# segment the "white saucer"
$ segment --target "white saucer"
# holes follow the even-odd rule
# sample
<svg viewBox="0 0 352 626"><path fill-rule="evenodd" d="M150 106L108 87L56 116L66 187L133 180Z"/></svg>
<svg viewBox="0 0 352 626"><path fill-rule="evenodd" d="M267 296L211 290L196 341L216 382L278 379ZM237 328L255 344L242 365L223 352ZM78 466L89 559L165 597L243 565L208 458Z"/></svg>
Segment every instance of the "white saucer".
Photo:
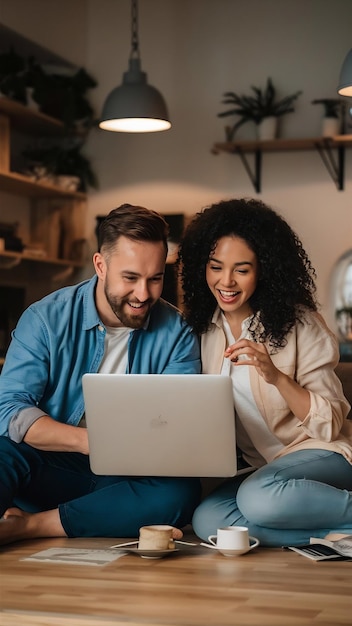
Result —
<svg viewBox="0 0 352 626"><path fill-rule="evenodd" d="M240 550L233 549L219 548L218 546L210 544L204 542L204 543L199 544L201 545L208 548L215 550L216 550L225 556L239 556L245 554L246 554L252 550L245 550L245 551L240 549Z"/></svg>
<svg viewBox="0 0 352 626"><path fill-rule="evenodd" d="M124 548L117 548L122 551L128 553L136 554L142 558L153 559L158 559L166 557L171 555L180 551L178 548L176 548L169 550L144 550L136 548L132 548L128 547Z"/></svg>

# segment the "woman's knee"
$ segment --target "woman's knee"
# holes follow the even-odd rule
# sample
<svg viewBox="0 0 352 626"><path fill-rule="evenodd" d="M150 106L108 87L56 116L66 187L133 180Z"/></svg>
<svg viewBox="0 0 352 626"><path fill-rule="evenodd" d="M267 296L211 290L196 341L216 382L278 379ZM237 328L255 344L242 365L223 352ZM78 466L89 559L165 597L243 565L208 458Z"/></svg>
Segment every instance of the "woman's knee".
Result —
<svg viewBox="0 0 352 626"><path fill-rule="evenodd" d="M237 503L239 508L244 516L253 523L265 526L267 520L273 513L271 499L268 494L268 489L264 486L256 481L249 481L242 484L237 495Z"/></svg>
<svg viewBox="0 0 352 626"><path fill-rule="evenodd" d="M242 515L237 506L236 495L238 484L233 481L223 485L205 498L195 511L191 522L196 535L207 541L208 536L215 533L218 527L237 525L244 525L246 520L244 520Z"/></svg>
<svg viewBox="0 0 352 626"><path fill-rule="evenodd" d="M342 456L328 451L318 450L304 450L287 455L272 462L257 471L245 480L239 488L237 496L238 507L246 518L253 524L270 528L277 528L283 524L292 523L292 517L298 509L302 512L302 502L309 502L312 497L317 495L320 482L340 487L346 476L346 463ZM338 476L332 480L331 477L334 473ZM329 481L327 475L329 470L331 475Z"/></svg>
<svg viewBox="0 0 352 626"><path fill-rule="evenodd" d="M214 507L212 500L208 497L195 509L192 520L192 526L195 534L203 540L207 540L209 535L214 534L217 528L224 525L221 511L218 507Z"/></svg>
<svg viewBox="0 0 352 626"><path fill-rule="evenodd" d="M280 476L279 473L269 471L269 466L266 466L265 471L261 472L260 470L243 482L238 491L237 496L237 504L243 516L253 524L264 527L274 528L283 523L288 521L292 510L290 503L292 492L295 488L295 479L288 480Z"/></svg>

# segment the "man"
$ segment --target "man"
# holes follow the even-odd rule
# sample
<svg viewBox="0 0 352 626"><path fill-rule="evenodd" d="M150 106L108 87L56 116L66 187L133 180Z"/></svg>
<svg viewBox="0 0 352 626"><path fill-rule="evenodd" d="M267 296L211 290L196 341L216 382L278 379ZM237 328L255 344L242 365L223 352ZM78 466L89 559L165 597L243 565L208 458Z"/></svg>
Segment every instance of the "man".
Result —
<svg viewBox="0 0 352 626"><path fill-rule="evenodd" d="M111 212L99 226L98 251L93 257L95 276L90 280L58 290L30 306L22 315L14 331L0 380L0 501L0 544L33 537L138 536L139 527L158 522L180 527L188 523L199 500L199 480L141 477L96 476L90 471L88 438L84 422L84 407L81 378L85 372L124 373L200 373L198 341L181 315L173 306L160 299L167 252L167 224L160 215L144 208L125 204Z"/></svg>

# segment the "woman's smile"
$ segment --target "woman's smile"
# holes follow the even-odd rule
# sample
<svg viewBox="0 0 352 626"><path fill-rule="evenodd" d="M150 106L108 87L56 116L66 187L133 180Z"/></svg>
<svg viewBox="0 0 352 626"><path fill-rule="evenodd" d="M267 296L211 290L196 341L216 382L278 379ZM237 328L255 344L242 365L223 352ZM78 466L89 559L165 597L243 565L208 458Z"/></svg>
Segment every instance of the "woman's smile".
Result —
<svg viewBox="0 0 352 626"><path fill-rule="evenodd" d="M250 306L248 301L253 294L257 286L258 270L258 265L255 253L251 249L243 239L235 236L226 236L219 239L206 267L206 278L208 286L216 299L219 307L226 313L230 314L234 313L244 320L251 313Z"/></svg>
<svg viewBox="0 0 352 626"><path fill-rule="evenodd" d="M235 302L238 296L239 296L241 292L239 291L227 291L219 289L218 291L222 300L227 303L231 302Z"/></svg>

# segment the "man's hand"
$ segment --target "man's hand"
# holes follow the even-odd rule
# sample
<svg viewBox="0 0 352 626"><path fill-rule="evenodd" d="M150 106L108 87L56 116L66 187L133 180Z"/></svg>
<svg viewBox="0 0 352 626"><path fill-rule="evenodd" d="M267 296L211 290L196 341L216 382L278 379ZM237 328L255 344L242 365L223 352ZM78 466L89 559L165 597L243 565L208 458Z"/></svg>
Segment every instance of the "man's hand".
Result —
<svg viewBox="0 0 352 626"><path fill-rule="evenodd" d="M25 443L40 450L48 451L71 452L77 452L88 455L89 451L87 429L57 422L47 415L41 417L32 424L28 430L24 438Z"/></svg>

